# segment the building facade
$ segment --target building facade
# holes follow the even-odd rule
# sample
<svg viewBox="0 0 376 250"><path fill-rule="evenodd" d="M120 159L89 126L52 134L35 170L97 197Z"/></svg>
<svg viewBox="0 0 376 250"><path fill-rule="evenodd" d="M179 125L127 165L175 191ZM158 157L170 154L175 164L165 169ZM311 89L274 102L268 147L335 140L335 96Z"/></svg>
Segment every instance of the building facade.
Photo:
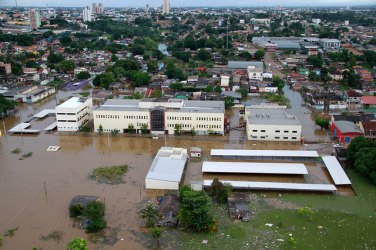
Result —
<svg viewBox="0 0 376 250"><path fill-rule="evenodd" d="M170 7L169 0L163 0L163 8L162 13L165 14L169 14L170 12Z"/></svg>
<svg viewBox="0 0 376 250"><path fill-rule="evenodd" d="M41 25L40 11L37 9L31 9L30 11L29 9L29 14L30 24L32 28L32 29L36 29L40 27Z"/></svg>
<svg viewBox="0 0 376 250"><path fill-rule="evenodd" d="M246 107L245 111L246 123L246 128L248 140L278 141L295 141L297 142L301 140L301 135L302 127L300 123L295 116L287 114L287 113L284 107L271 105L273 106L258 107L252 108L252 106Z"/></svg>
<svg viewBox="0 0 376 250"><path fill-rule="evenodd" d="M146 131L153 134L174 134L177 129L181 132L194 132L201 135L212 134L224 134L225 122L224 101L193 101L173 99L166 100L148 99L143 100L108 100L102 105L93 111L94 121L94 128L96 132L101 125L104 132L110 132L116 130L122 133L132 132L141 133Z"/></svg>
<svg viewBox="0 0 376 250"><path fill-rule="evenodd" d="M92 21L92 11L90 6L86 6L83 11L82 13L83 17L83 21L85 22L89 22Z"/></svg>
<svg viewBox="0 0 376 250"><path fill-rule="evenodd" d="M73 97L68 100L62 104L56 107L56 113L57 127L58 131L77 131L84 125L92 119L92 98L87 98Z"/></svg>

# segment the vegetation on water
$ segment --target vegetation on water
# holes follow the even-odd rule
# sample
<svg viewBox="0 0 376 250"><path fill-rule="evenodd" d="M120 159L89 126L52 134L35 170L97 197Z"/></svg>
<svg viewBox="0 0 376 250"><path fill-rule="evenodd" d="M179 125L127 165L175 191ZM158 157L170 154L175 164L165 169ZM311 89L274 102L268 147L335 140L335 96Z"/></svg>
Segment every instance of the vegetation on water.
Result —
<svg viewBox="0 0 376 250"><path fill-rule="evenodd" d="M359 173L369 178L376 185L376 143L368 140L364 137L360 136L353 139L350 144L348 148L347 155L350 165Z"/></svg>
<svg viewBox="0 0 376 250"><path fill-rule="evenodd" d="M93 170L89 177L90 179L94 180L99 183L112 184L116 184L123 183L123 177L128 170L128 166L126 165L113 165L115 166L107 167L100 167Z"/></svg>
<svg viewBox="0 0 376 250"><path fill-rule="evenodd" d="M61 231L54 231L49 234L45 236L41 236L40 239L45 241L49 240L53 240L57 242L58 243L60 242L63 236L63 232Z"/></svg>
<svg viewBox="0 0 376 250"><path fill-rule="evenodd" d="M151 230L151 234L153 239L155 239L156 243L156 247L159 248L160 246L160 239L162 236L162 232L163 234L162 228L158 227L153 227Z"/></svg>
<svg viewBox="0 0 376 250"><path fill-rule="evenodd" d="M285 106L289 106L289 99L284 96L282 91L279 93L263 93L262 92L261 97L271 102L276 103L279 105Z"/></svg>
<svg viewBox="0 0 376 250"><path fill-rule="evenodd" d="M83 239L79 238L76 238L74 239L68 243L67 248L67 250L88 250L88 248L87 241Z"/></svg>
<svg viewBox="0 0 376 250"><path fill-rule="evenodd" d="M19 160L23 160L32 156L33 154L33 152L29 152L27 153L22 155L20 159L19 157Z"/></svg>
<svg viewBox="0 0 376 250"><path fill-rule="evenodd" d="M90 96L90 93L88 92L80 92L79 94L84 97L86 97Z"/></svg>
<svg viewBox="0 0 376 250"><path fill-rule="evenodd" d="M18 154L22 152L21 148L17 148L13 150L12 149L11 153L16 154Z"/></svg>
<svg viewBox="0 0 376 250"><path fill-rule="evenodd" d="M15 101L6 99L1 93L0 95L0 116L1 118L1 113L4 113L10 110L14 109L17 104L17 102Z"/></svg>
<svg viewBox="0 0 376 250"><path fill-rule="evenodd" d="M321 127L321 129L326 128L330 127L329 126L329 122L330 122L329 118L325 117L324 117L320 115L321 116L317 116L315 120L315 124Z"/></svg>
<svg viewBox="0 0 376 250"><path fill-rule="evenodd" d="M145 219L146 219L146 226L150 228L153 227L154 227L159 215L159 212L157 206L152 203L147 203L139 212L139 214L140 218Z"/></svg>
<svg viewBox="0 0 376 250"><path fill-rule="evenodd" d="M17 228L13 228L8 230L7 231L4 235L5 236L13 237L15 234L15 233L19 228L20 227L15 227Z"/></svg>
<svg viewBox="0 0 376 250"><path fill-rule="evenodd" d="M83 222L86 218L88 221L86 228L87 233L95 233L100 231L106 227L106 221L104 220L105 210L105 204L101 202L97 201L91 201L93 202L89 202L86 206L84 206L80 204L70 206L69 209L70 217Z"/></svg>
<svg viewBox="0 0 376 250"><path fill-rule="evenodd" d="M79 131L82 132L91 132L92 130L92 129L89 123L88 123L84 124L84 125L80 127Z"/></svg>

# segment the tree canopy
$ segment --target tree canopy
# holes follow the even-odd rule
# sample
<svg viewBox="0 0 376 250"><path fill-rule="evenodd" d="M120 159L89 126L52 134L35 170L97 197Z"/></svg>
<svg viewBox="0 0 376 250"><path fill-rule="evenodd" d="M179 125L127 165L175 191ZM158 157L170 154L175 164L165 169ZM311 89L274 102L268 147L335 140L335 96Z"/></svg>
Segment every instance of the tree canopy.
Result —
<svg viewBox="0 0 376 250"><path fill-rule="evenodd" d="M178 214L180 222L187 228L194 231L199 232L205 232L212 231L215 226L215 223L210 212L210 199L208 195L203 191L193 191L187 188L188 189L183 189L180 193L180 201L179 214Z"/></svg>

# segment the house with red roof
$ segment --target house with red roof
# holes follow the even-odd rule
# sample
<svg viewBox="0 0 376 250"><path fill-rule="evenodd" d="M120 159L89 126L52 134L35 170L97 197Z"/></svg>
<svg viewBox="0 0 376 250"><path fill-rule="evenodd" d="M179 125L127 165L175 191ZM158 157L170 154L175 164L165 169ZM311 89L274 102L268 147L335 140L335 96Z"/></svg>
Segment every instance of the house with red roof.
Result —
<svg viewBox="0 0 376 250"><path fill-rule="evenodd" d="M370 140L376 140L376 120L372 121L361 121L360 124L360 128L364 134L364 138L365 137Z"/></svg>
<svg viewBox="0 0 376 250"><path fill-rule="evenodd" d="M361 99L361 104L362 104L364 109L371 109L376 108L376 96L362 96Z"/></svg>
<svg viewBox="0 0 376 250"><path fill-rule="evenodd" d="M337 138L340 142L349 143L350 143L352 139L358 136L360 136L364 134L358 126L354 123L350 121L333 121L331 129L335 138Z"/></svg>

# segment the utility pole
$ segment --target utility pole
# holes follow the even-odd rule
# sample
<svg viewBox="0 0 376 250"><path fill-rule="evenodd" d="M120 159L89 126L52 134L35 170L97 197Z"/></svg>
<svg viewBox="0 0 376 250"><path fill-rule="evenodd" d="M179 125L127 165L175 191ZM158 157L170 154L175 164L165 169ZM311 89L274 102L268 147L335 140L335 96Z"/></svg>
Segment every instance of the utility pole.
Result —
<svg viewBox="0 0 376 250"><path fill-rule="evenodd" d="M5 121L3 119L3 125L4 133L6 136L7 133L5 125Z"/></svg>
<svg viewBox="0 0 376 250"><path fill-rule="evenodd" d="M228 52L229 38L229 18L227 18L227 44L226 48L227 46L227 50Z"/></svg>

